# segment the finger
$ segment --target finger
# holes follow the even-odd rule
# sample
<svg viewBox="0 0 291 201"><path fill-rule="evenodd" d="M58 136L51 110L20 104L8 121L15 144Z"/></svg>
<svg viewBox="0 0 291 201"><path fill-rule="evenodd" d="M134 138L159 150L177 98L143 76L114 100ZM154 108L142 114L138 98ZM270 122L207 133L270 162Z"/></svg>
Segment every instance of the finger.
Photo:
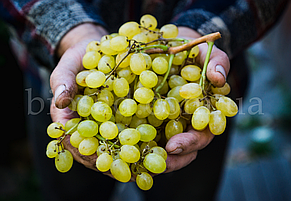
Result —
<svg viewBox="0 0 291 201"><path fill-rule="evenodd" d="M194 130L190 125L189 127L189 131L187 132L178 134L170 138L166 145L166 151L170 154L168 155L174 154L183 155L188 154L192 152L200 150L207 146L212 140L215 136L209 131L208 127L202 131L198 131Z"/></svg>
<svg viewBox="0 0 291 201"><path fill-rule="evenodd" d="M184 155L168 155L166 162L166 171L163 173L168 173L173 171L178 170L186 166L192 162L192 161L196 159L197 155L197 151Z"/></svg>

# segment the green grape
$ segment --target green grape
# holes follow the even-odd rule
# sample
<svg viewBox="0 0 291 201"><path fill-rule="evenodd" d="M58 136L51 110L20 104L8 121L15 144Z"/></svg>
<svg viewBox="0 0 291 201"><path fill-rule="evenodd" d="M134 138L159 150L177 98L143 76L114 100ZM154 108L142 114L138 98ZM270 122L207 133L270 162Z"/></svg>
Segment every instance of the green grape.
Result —
<svg viewBox="0 0 291 201"><path fill-rule="evenodd" d="M77 111L77 106L78 102L83 95L75 95L74 99L72 100L68 107L69 109L73 111Z"/></svg>
<svg viewBox="0 0 291 201"><path fill-rule="evenodd" d="M164 172L166 169L166 163L163 157L155 153L150 153L146 155L144 160L143 163L144 167L150 171L150 172L158 174Z"/></svg>
<svg viewBox="0 0 291 201"><path fill-rule="evenodd" d="M107 40L101 41L100 49L104 54L109 55L116 55L118 52L112 49L111 49L110 45L110 41L112 40L109 39Z"/></svg>
<svg viewBox="0 0 291 201"><path fill-rule="evenodd" d="M136 129L137 130L140 132L140 141L147 142L151 141L152 140L156 137L157 132L155 128L154 127L154 126L147 124L143 124L139 125Z"/></svg>
<svg viewBox="0 0 291 201"><path fill-rule="evenodd" d="M120 36L121 35L126 36L130 39L137 34L141 32L140 31L139 24L135 22L132 21L124 23L121 27L120 27L118 32Z"/></svg>
<svg viewBox="0 0 291 201"><path fill-rule="evenodd" d="M112 106L114 102L114 95L106 88L102 89L98 94L97 97L98 101L101 101L105 103L110 106Z"/></svg>
<svg viewBox="0 0 291 201"><path fill-rule="evenodd" d="M141 83L144 87L151 88L155 87L157 85L158 81L158 77L154 72L149 70L146 70L144 71L140 74L139 79Z"/></svg>
<svg viewBox="0 0 291 201"><path fill-rule="evenodd" d="M94 103L91 108L91 114L96 121L103 122L107 121L111 118L112 114L112 110L111 110L110 106L105 103L101 101L97 101L99 102Z"/></svg>
<svg viewBox="0 0 291 201"><path fill-rule="evenodd" d="M86 87L87 86L85 80L87 76L91 73L89 70L85 70L80 72L76 75L76 83L81 86L84 87Z"/></svg>
<svg viewBox="0 0 291 201"><path fill-rule="evenodd" d="M151 148L150 149L150 153L155 153L163 157L165 161L167 158L167 153L165 149L159 146L155 146Z"/></svg>
<svg viewBox="0 0 291 201"><path fill-rule="evenodd" d="M107 55L103 55L99 61L98 66L98 70L106 74L107 73L109 73L115 66L115 58L113 56Z"/></svg>
<svg viewBox="0 0 291 201"><path fill-rule="evenodd" d="M116 78L112 75L111 74L110 78L106 79L105 83L102 85L105 87L110 91L114 90L113 89L113 83L115 79Z"/></svg>
<svg viewBox="0 0 291 201"><path fill-rule="evenodd" d="M201 68L197 67L199 66L192 65L188 65L184 67L183 68L181 71L181 76L186 80L191 81L195 81L200 79L201 75Z"/></svg>
<svg viewBox="0 0 291 201"><path fill-rule="evenodd" d="M169 73L169 76L176 75L178 75L180 72L180 68L179 70L180 67L176 65L172 65Z"/></svg>
<svg viewBox="0 0 291 201"><path fill-rule="evenodd" d="M104 73L100 71L95 70L97 71L92 72L86 77L85 81L87 86L91 88L95 88L99 87L103 85L106 79L106 77Z"/></svg>
<svg viewBox="0 0 291 201"><path fill-rule="evenodd" d="M96 152L99 145L98 139L94 137L89 137L87 138L86 138L80 142L78 149L80 153L80 154L85 155L91 155L95 153Z"/></svg>
<svg viewBox="0 0 291 201"><path fill-rule="evenodd" d="M86 96L81 97L79 101L78 102L77 107L77 111L80 116L85 117L89 116L91 113L91 108L94 102L92 98L90 96L84 95Z"/></svg>
<svg viewBox="0 0 291 201"><path fill-rule="evenodd" d="M86 138L84 137L81 135L80 135L78 131L76 131L71 135L70 139L70 143L73 147L78 148L80 143Z"/></svg>
<svg viewBox="0 0 291 201"><path fill-rule="evenodd" d="M172 88L176 87L177 86L182 86L188 83L186 80L179 75L172 75L169 80L168 83L169 87Z"/></svg>
<svg viewBox="0 0 291 201"><path fill-rule="evenodd" d="M46 149L46 154L48 158L53 158L57 156L58 152L58 147L59 141L57 140L53 140L49 142Z"/></svg>
<svg viewBox="0 0 291 201"><path fill-rule="evenodd" d="M118 36L117 36L111 39L110 42L110 48L115 51L119 51L117 52L123 51L127 48L129 43L128 42L127 37L120 35Z"/></svg>
<svg viewBox="0 0 291 201"><path fill-rule="evenodd" d="M225 129L226 125L226 118L224 114L219 110L215 110L217 111L212 111L210 114L209 127L210 131L215 135L219 135L223 133Z"/></svg>
<svg viewBox="0 0 291 201"><path fill-rule="evenodd" d="M97 53L100 49L100 42L98 41L91 41L86 47L86 52L95 51L97 51Z"/></svg>
<svg viewBox="0 0 291 201"><path fill-rule="evenodd" d="M113 177L117 180L124 183L129 181L131 177L131 172L129 167L127 163L121 159L117 159L112 162L110 167L110 171Z"/></svg>
<svg viewBox="0 0 291 201"><path fill-rule="evenodd" d="M132 40L134 40L141 43L147 43L148 42L148 38L146 34L142 32L138 34L134 36L133 36Z"/></svg>
<svg viewBox="0 0 291 201"><path fill-rule="evenodd" d="M209 122L210 118L210 112L208 108L204 106L199 106L195 111L192 117L191 121L193 128L197 130L201 130L205 129Z"/></svg>
<svg viewBox="0 0 291 201"><path fill-rule="evenodd" d="M116 96L120 97L124 97L128 94L129 90L129 85L126 79L124 78L118 78L114 80L113 85L113 90Z"/></svg>
<svg viewBox="0 0 291 201"><path fill-rule="evenodd" d="M143 142L140 147L140 152L144 151L145 150L149 150L153 147L157 146L157 143L154 141L150 141L148 142Z"/></svg>
<svg viewBox="0 0 291 201"><path fill-rule="evenodd" d="M140 135L139 131L135 130L137 129L132 128L129 128L125 129L119 133L118 138L119 136L119 140L122 145L135 145L140 139Z"/></svg>
<svg viewBox="0 0 291 201"><path fill-rule="evenodd" d="M145 32L148 38L148 41L152 41L157 39L160 38L160 35L156 33L147 31L148 30L143 30L143 32ZM156 28L154 31L159 32L160 30Z"/></svg>
<svg viewBox="0 0 291 201"><path fill-rule="evenodd" d="M231 89L229 84L227 83L225 83L223 87L217 87L211 86L211 89L214 94L228 95L230 93Z"/></svg>
<svg viewBox="0 0 291 201"><path fill-rule="evenodd" d="M54 122L50 124L47 128L47 134L52 138L58 138L62 136L64 132L65 131L58 129L60 128L64 129L64 126L59 122Z"/></svg>
<svg viewBox="0 0 291 201"><path fill-rule="evenodd" d="M73 157L71 153L67 150L62 150L64 151L59 152L57 156L55 158L55 165L58 171L63 173L69 171L71 168L73 164Z"/></svg>
<svg viewBox="0 0 291 201"><path fill-rule="evenodd" d="M136 179L136 183L139 188L143 190L149 190L153 185L153 179L151 175L146 172L141 172L141 173L137 175Z"/></svg>
<svg viewBox="0 0 291 201"><path fill-rule="evenodd" d="M135 74L131 71L130 67L127 67L120 69L117 73L119 77L122 77L126 79L128 83L129 84L130 84L135 80L136 74Z"/></svg>
<svg viewBox="0 0 291 201"><path fill-rule="evenodd" d="M165 130L165 135L168 141L172 136L173 136L177 134L179 134L183 132L183 126L181 122L179 121L174 120L170 120L166 125Z"/></svg>
<svg viewBox="0 0 291 201"><path fill-rule="evenodd" d="M232 117L236 115L238 111L238 108L235 102L231 99L227 97L223 96L221 97L220 97L218 101L216 103L216 108L221 111L224 115L228 117Z"/></svg>
<svg viewBox="0 0 291 201"><path fill-rule="evenodd" d="M108 150L109 152L107 145L103 144L100 144L97 149L97 156L99 156L104 153L109 153Z"/></svg>
<svg viewBox="0 0 291 201"><path fill-rule="evenodd" d="M157 119L162 120L166 119L169 116L170 112L170 107L167 101L163 99L160 99L156 100L153 106L153 112Z"/></svg>
<svg viewBox="0 0 291 201"><path fill-rule="evenodd" d="M146 71L146 61L142 53L135 53L131 56L130 61L130 68L134 74L135 73L136 75L140 75L145 69Z"/></svg>
<svg viewBox="0 0 291 201"><path fill-rule="evenodd" d="M198 99L200 98L192 98L194 99L190 99L185 102L184 107L185 112L189 114L193 114L198 107L203 106L203 102Z"/></svg>
<svg viewBox="0 0 291 201"><path fill-rule="evenodd" d="M174 119L178 118L179 114L180 116L180 111L181 111L179 103L176 98L172 97L167 97L165 100L167 101L170 107L170 112L168 118L170 119Z"/></svg>
<svg viewBox="0 0 291 201"><path fill-rule="evenodd" d="M168 61L163 57L156 57L152 62L152 68L154 72L161 75L162 74L166 73L168 69Z"/></svg>
<svg viewBox="0 0 291 201"><path fill-rule="evenodd" d="M131 128L137 128L139 125L148 123L146 118L138 118L135 114L133 117L132 115L132 119L131 122L129 126Z"/></svg>
<svg viewBox="0 0 291 201"><path fill-rule="evenodd" d="M183 97L181 97L179 91L181 87L182 86L178 86L173 88L167 93L167 97L172 97L176 98L178 102L181 102L183 99Z"/></svg>
<svg viewBox="0 0 291 201"><path fill-rule="evenodd" d="M103 153L97 157L96 164L97 169L102 172L105 172L109 170L113 161L113 160L112 156L107 153Z"/></svg>
<svg viewBox="0 0 291 201"><path fill-rule="evenodd" d="M169 89L168 83L169 82L165 81L163 86L160 90L159 92L162 96L163 95L167 93ZM163 81L163 77L162 76L158 76L158 82L156 86L159 86L162 82ZM153 88L154 90L156 89L154 88Z"/></svg>
<svg viewBox="0 0 291 201"><path fill-rule="evenodd" d="M125 99L120 103L119 108L119 110L122 115L126 117L131 116L137 111L137 103L132 99Z"/></svg>
<svg viewBox="0 0 291 201"><path fill-rule="evenodd" d="M128 163L133 163L137 162L140 158L140 153L139 151L135 146L131 145L123 145L121 148L121 150L119 154L120 158L124 161Z"/></svg>
<svg viewBox="0 0 291 201"><path fill-rule="evenodd" d="M191 49L189 54L189 58L193 58L197 57L199 53L199 48L197 44L196 46L195 46Z"/></svg>
<svg viewBox="0 0 291 201"><path fill-rule="evenodd" d="M163 32L163 37L166 38L176 38L178 35L178 30L177 26L176 26L173 24L168 24L163 26L162 26L160 30L160 32Z"/></svg>
<svg viewBox="0 0 291 201"><path fill-rule="evenodd" d="M141 88L136 89L134 93L134 99L138 102L142 104L146 104L151 102L153 100L154 96L154 92L152 90L145 87L141 87Z"/></svg>
<svg viewBox="0 0 291 201"><path fill-rule="evenodd" d="M128 50L124 51L123 51L119 53L118 54L116 57L116 64L120 64L119 65L118 67L122 68L127 67L130 65L130 61L131 55L134 53L129 53L131 54L127 55L128 54ZM121 61L126 55L126 57L121 63Z"/></svg>
<svg viewBox="0 0 291 201"><path fill-rule="evenodd" d="M82 63L84 67L84 68L88 69L92 69L97 67L98 64L101 57L100 53L96 51L88 51L90 52L86 52L84 56L83 55Z"/></svg>
<svg viewBox="0 0 291 201"><path fill-rule="evenodd" d="M195 98L199 97L202 93L202 89L200 85L196 83L190 83L186 84L182 86L181 87L179 91L180 96L183 98L188 99Z"/></svg>
<svg viewBox="0 0 291 201"><path fill-rule="evenodd" d="M173 64L176 65L182 65L186 57L186 51L181 52L177 53L176 53L173 59Z"/></svg>
<svg viewBox="0 0 291 201"><path fill-rule="evenodd" d="M139 104L137 105L137 109L136 113L135 113L138 118L145 118L149 116L152 112L152 109L149 103L147 104Z"/></svg>
<svg viewBox="0 0 291 201"><path fill-rule="evenodd" d="M155 30L157 26L157 21L155 17L149 14L145 14L147 15L143 15L140 20L140 23L142 26L151 30Z"/></svg>
<svg viewBox="0 0 291 201"><path fill-rule="evenodd" d="M152 64L152 60L150 56L148 54L144 53L142 53L145 59L146 63L146 68L147 70L151 68Z"/></svg>
<svg viewBox="0 0 291 201"><path fill-rule="evenodd" d="M210 100L212 105L215 106L216 106L216 102L218 101L220 97L223 97L223 95L219 94L214 94L212 95Z"/></svg>
<svg viewBox="0 0 291 201"><path fill-rule="evenodd" d="M118 128L118 133L119 133L125 129L126 128L125 124L121 123L116 123L116 125Z"/></svg>
<svg viewBox="0 0 291 201"><path fill-rule="evenodd" d="M162 125L163 121L164 120L161 120L157 119L155 115L154 114L150 114L147 118L147 119L149 123L150 124L154 126L154 127L158 127Z"/></svg>
<svg viewBox="0 0 291 201"><path fill-rule="evenodd" d="M126 117L121 114L119 110L117 110L115 115L115 119L116 123L121 123L125 125L129 125L131 123L132 117L133 116Z"/></svg>
<svg viewBox="0 0 291 201"><path fill-rule="evenodd" d="M114 139L118 134L118 128L115 123L114 123L110 121L105 121L107 122L103 122L100 126L99 131L102 137L103 137L110 140L110 139Z"/></svg>
<svg viewBox="0 0 291 201"><path fill-rule="evenodd" d="M110 40L113 38L111 35L105 35L101 37L100 41L102 44L103 41Z"/></svg>
<svg viewBox="0 0 291 201"><path fill-rule="evenodd" d="M98 125L95 121L91 120L85 120L81 122L80 122L77 128L77 130L81 136L86 137L91 137L95 136L98 132Z"/></svg>
<svg viewBox="0 0 291 201"><path fill-rule="evenodd" d="M90 97L94 97L94 98L97 96L92 94L98 94L98 90L99 89L95 88L86 87L84 90L84 95L89 95Z"/></svg>
<svg viewBox="0 0 291 201"><path fill-rule="evenodd" d="M65 130L68 131L82 120L79 118L74 118L69 120L68 120L65 125ZM76 131L78 129L76 128L72 130L71 130L69 134L70 134Z"/></svg>

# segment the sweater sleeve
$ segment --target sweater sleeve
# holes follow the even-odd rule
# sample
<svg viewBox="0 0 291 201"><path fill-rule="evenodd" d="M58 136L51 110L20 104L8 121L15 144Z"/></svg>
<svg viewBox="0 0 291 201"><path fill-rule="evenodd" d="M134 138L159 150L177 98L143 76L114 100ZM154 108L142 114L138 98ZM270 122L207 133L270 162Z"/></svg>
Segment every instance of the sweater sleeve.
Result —
<svg viewBox="0 0 291 201"><path fill-rule="evenodd" d="M282 13L288 2L288 0L249 0L221 1L214 1L210 0L208 1L204 1L206 5L197 4L191 3L185 6L171 21L178 26L185 26L193 29L203 35L218 31L222 34L222 39L219 39L216 43L217 46L227 53L230 58L232 58L249 45L259 39L277 20Z"/></svg>
<svg viewBox="0 0 291 201"><path fill-rule="evenodd" d="M100 16L98 10L89 5L85 1L79 0L44 0L38 1L30 0L6 0L1 3L1 12L0 16L14 28L19 38L25 45L32 56L43 65L53 68L56 64L55 55L55 50L63 36L71 29L79 24L88 22L103 25L101 26L106 26Z"/></svg>

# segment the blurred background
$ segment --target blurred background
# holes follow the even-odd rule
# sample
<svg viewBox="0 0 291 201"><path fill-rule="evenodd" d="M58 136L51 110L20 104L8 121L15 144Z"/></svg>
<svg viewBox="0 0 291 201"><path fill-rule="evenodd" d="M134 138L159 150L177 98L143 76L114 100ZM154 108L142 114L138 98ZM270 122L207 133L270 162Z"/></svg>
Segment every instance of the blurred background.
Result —
<svg viewBox="0 0 291 201"><path fill-rule="evenodd" d="M284 201L291 200L291 89L291 74L290 70L291 58L291 6L289 6L279 22L267 35L247 49L247 56L251 72L251 78L247 96L237 100L239 104L239 113L235 118L235 124L232 129L232 135L228 150L226 163L216 201L223 201ZM2 142L0 148L1 157L0 164L0 201L37 200L42 200L37 173L33 164L32 149L29 140L29 135L26 131L30 125L25 123L29 117L28 112L35 111L42 107L42 103L34 99L37 106L28 111L26 107L28 103L23 101L37 96L29 87L33 83L27 83L23 78L24 74L33 76L33 72L28 72L24 69L20 69L9 47L9 37L5 24L0 21L0 65L2 72L1 86L3 91L1 98L2 113L3 117L1 137ZM117 185L115 192L112 196L112 201L127 200L143 200L134 183ZM43 125L43 130L39 134L44 136L47 125ZM49 105L49 101L45 101L45 106ZM45 146L42 151L45 155Z"/></svg>

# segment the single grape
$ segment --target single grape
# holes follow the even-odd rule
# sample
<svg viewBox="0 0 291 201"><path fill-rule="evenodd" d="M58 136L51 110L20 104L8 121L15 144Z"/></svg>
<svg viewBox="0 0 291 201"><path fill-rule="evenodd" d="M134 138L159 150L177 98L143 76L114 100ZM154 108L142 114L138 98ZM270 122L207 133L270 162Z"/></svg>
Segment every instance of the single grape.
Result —
<svg viewBox="0 0 291 201"><path fill-rule="evenodd" d="M142 32L138 34L134 36L133 36L132 40L134 40L141 43L147 43L148 42L148 38L146 34Z"/></svg>
<svg viewBox="0 0 291 201"><path fill-rule="evenodd" d="M88 51L90 52L86 52L84 56L83 55L82 63L84 67L84 68L88 69L92 69L97 67L98 64L101 57L100 53L96 51Z"/></svg>
<svg viewBox="0 0 291 201"><path fill-rule="evenodd" d="M157 119L162 120L166 119L169 116L170 112L170 107L167 101L163 99L160 99L156 100L153 106L153 112Z"/></svg>
<svg viewBox="0 0 291 201"><path fill-rule="evenodd" d="M97 51L97 53L100 49L100 42L98 41L91 41L86 47L86 52L93 51Z"/></svg>
<svg viewBox="0 0 291 201"><path fill-rule="evenodd" d="M193 58L197 57L199 53L199 48L197 44L196 46L195 46L191 49L189 54L189 58Z"/></svg>
<svg viewBox="0 0 291 201"><path fill-rule="evenodd" d="M84 87L86 87L87 86L85 80L87 76L91 73L89 70L86 70L79 72L76 77L76 83L81 86Z"/></svg>
<svg viewBox="0 0 291 201"><path fill-rule="evenodd" d="M91 108L91 114L96 121L103 122L107 121L111 118L112 114L112 110L111 110L110 106L105 103L101 101L97 101L99 102L94 103Z"/></svg>
<svg viewBox="0 0 291 201"><path fill-rule="evenodd" d="M166 38L176 38L178 35L178 28L173 24L168 24L163 26L162 26L160 30L160 32L163 32L163 37Z"/></svg>
<svg viewBox="0 0 291 201"><path fill-rule="evenodd" d="M120 103L119 108L119 110L122 115L126 117L131 116L137 111L137 103L132 99L125 99Z"/></svg>
<svg viewBox="0 0 291 201"><path fill-rule="evenodd" d="M103 55L99 61L98 66L98 70L106 74L107 73L109 73L115 66L115 58L113 56L107 55Z"/></svg>
<svg viewBox="0 0 291 201"><path fill-rule="evenodd" d="M105 83L102 85L105 87L110 91L114 90L113 89L113 83L115 79L116 78L112 75L111 74L110 78L106 79Z"/></svg>
<svg viewBox="0 0 291 201"><path fill-rule="evenodd" d="M99 131L102 137L103 137L110 140L110 139L114 139L118 134L118 128L116 124L110 121L105 121L107 122L103 122L100 126Z"/></svg>
<svg viewBox="0 0 291 201"><path fill-rule="evenodd" d="M77 94L79 95L75 95L75 96L68 107L69 109L73 111L77 111L77 107L78 101L79 101L82 96L83 98L83 95Z"/></svg>
<svg viewBox="0 0 291 201"><path fill-rule="evenodd" d="M150 153L146 155L144 160L143 163L144 167L150 171L150 172L158 174L164 172L166 169L166 163L163 157L155 153Z"/></svg>
<svg viewBox="0 0 291 201"><path fill-rule="evenodd" d="M78 131L76 131L71 135L70 139L70 143L73 147L78 148L80 143L86 138L84 137L81 135L80 135Z"/></svg>
<svg viewBox="0 0 291 201"><path fill-rule="evenodd" d="M140 23L142 26L151 30L155 30L157 26L157 21L155 17L149 14L145 14L147 15L143 15L140 20Z"/></svg>
<svg viewBox="0 0 291 201"><path fill-rule="evenodd" d="M130 59L130 68L134 74L135 73L136 75L140 75L145 69L146 71L146 61L142 53L136 53L132 55Z"/></svg>
<svg viewBox="0 0 291 201"><path fill-rule="evenodd" d="M165 161L167 158L167 153L165 149L159 146L155 146L151 148L150 149L150 153L155 153L163 157Z"/></svg>
<svg viewBox="0 0 291 201"><path fill-rule="evenodd" d="M210 118L210 112L208 108L204 106L199 106L195 111L192 117L191 122L194 129L198 130L202 130L208 125Z"/></svg>
<svg viewBox="0 0 291 201"><path fill-rule="evenodd" d="M154 72L149 70L146 70L144 71L140 74L139 79L141 83L144 87L151 88L155 87L157 85L158 81L158 77Z"/></svg>
<svg viewBox="0 0 291 201"><path fill-rule="evenodd" d="M103 153L97 157L96 164L97 169L102 172L105 172L109 170L113 161L113 160L112 156L107 153Z"/></svg>
<svg viewBox="0 0 291 201"><path fill-rule="evenodd" d="M114 95L106 88L102 89L98 94L97 97L98 101L101 101L105 103L110 106L112 106L114 102Z"/></svg>
<svg viewBox="0 0 291 201"><path fill-rule="evenodd" d="M118 138L119 136L119 140L122 145L135 145L140 139L140 135L139 131L133 128L129 128L125 129L119 133Z"/></svg>
<svg viewBox="0 0 291 201"><path fill-rule="evenodd" d="M161 75L162 74L166 73L168 69L168 62L165 58L160 56L161 57L156 57L152 62L152 68L154 72Z"/></svg>
<svg viewBox="0 0 291 201"><path fill-rule="evenodd" d="M81 141L81 143L79 145L78 149L80 153L80 154L85 155L91 155L95 153L96 152L99 145L98 139L94 137L88 137Z"/></svg>
<svg viewBox="0 0 291 201"><path fill-rule="evenodd" d="M178 102L181 102L183 99L184 98L180 96L180 92L179 91L182 86L178 86L176 87L175 87L172 89L167 93L167 97L172 97L176 98Z"/></svg>
<svg viewBox="0 0 291 201"><path fill-rule="evenodd" d="M110 45L110 41L112 40L109 39L107 40L105 40L101 42L100 49L104 54L109 55L116 55L118 52L112 49L111 49Z"/></svg>
<svg viewBox="0 0 291 201"><path fill-rule="evenodd" d="M81 122L80 122L77 128L77 130L81 136L86 137L91 137L95 136L98 132L98 125L95 121L91 120L85 120Z"/></svg>
<svg viewBox="0 0 291 201"><path fill-rule="evenodd" d="M118 78L114 80L113 85L113 90L116 96L120 97L124 97L128 94L129 90L129 85L126 79L124 78Z"/></svg>
<svg viewBox="0 0 291 201"><path fill-rule="evenodd" d="M85 117L89 116L91 113L91 108L94 102L92 98L90 96L84 95L86 96L81 97L79 101L78 102L77 107L77 111L80 116Z"/></svg>
<svg viewBox="0 0 291 201"><path fill-rule="evenodd" d="M126 79L128 83L129 84L130 84L135 80L136 76L136 74L135 74L131 71L130 67L127 67L123 68L117 71L117 73L120 78L122 77Z"/></svg>
<svg viewBox="0 0 291 201"><path fill-rule="evenodd" d="M151 141L152 140L156 137L157 132L155 128L152 125L148 124L142 124L137 127L136 126L136 130L138 130L140 134L140 141L147 142Z"/></svg>
<svg viewBox="0 0 291 201"><path fill-rule="evenodd" d="M168 141L172 136L173 136L177 134L179 134L183 132L183 126L181 122L176 120L171 120L166 124L165 131L165 135Z"/></svg>
<svg viewBox="0 0 291 201"><path fill-rule="evenodd" d="M179 91L180 96L183 98L188 99L195 98L199 97L202 93L202 89L200 85L196 83L190 83L186 84L182 86L181 87Z"/></svg>
<svg viewBox="0 0 291 201"><path fill-rule="evenodd" d="M209 127L210 131L215 135L219 135L223 133L225 129L226 125L226 118L224 114L219 110L215 110L217 111L212 111L210 114Z"/></svg>
<svg viewBox="0 0 291 201"><path fill-rule="evenodd" d="M151 55L145 54L147 53L142 53L145 59L146 63L146 68L147 70L151 68L152 64L152 60L150 56Z"/></svg>
<svg viewBox="0 0 291 201"><path fill-rule="evenodd" d="M137 109L136 113L135 113L138 118L145 118L149 116L152 112L152 108L151 108L150 104L139 104L137 105Z"/></svg>
<svg viewBox="0 0 291 201"><path fill-rule="evenodd" d="M176 53L173 59L173 64L176 65L182 65L186 57L186 51L181 52L177 53Z"/></svg>
<svg viewBox="0 0 291 201"><path fill-rule="evenodd" d="M131 176L131 172L129 167L127 163L121 159L117 159L112 162L110 167L110 171L113 177L117 180L121 182L128 182L130 180Z"/></svg>
<svg viewBox="0 0 291 201"><path fill-rule="evenodd" d="M232 117L236 115L238 111L238 108L235 102L231 99L227 97L223 96L221 97L220 97L218 101L216 103L216 108L221 111L224 115L228 117Z"/></svg>
<svg viewBox="0 0 291 201"><path fill-rule="evenodd" d="M64 131L60 129L64 129L64 126L59 122L54 122L50 124L47 128L47 134L52 138L58 138L62 136L64 132Z"/></svg>
<svg viewBox="0 0 291 201"><path fill-rule="evenodd" d="M68 131L73 127L77 125L75 124L77 124L82 120L79 118L73 118L69 120L68 120L65 125L65 130ZM71 134L77 130L77 127L76 127L72 130L71 130L69 134Z"/></svg>
<svg viewBox="0 0 291 201"><path fill-rule="evenodd" d="M153 147L157 146L157 143L154 141L150 141L148 142L143 142L140 146L140 152L143 152L145 150L149 150Z"/></svg>
<svg viewBox="0 0 291 201"><path fill-rule="evenodd" d="M116 125L118 128L118 133L119 133L125 129L126 128L125 124L121 123L116 123Z"/></svg>
<svg viewBox="0 0 291 201"><path fill-rule="evenodd" d="M104 73L100 71L95 70L97 71L92 72L88 75L87 76L85 80L87 86L91 88L95 88L99 87L103 85L106 79L106 77Z"/></svg>
<svg viewBox="0 0 291 201"><path fill-rule="evenodd" d="M57 140L53 140L49 142L46 149L46 154L48 158L53 158L57 156L58 152L59 141Z"/></svg>
<svg viewBox="0 0 291 201"><path fill-rule="evenodd" d="M127 36L130 39L135 35L139 33L140 33L140 31L139 24L136 22L132 21L124 23L121 27L120 26L118 33L119 31L119 35Z"/></svg>
<svg viewBox="0 0 291 201"><path fill-rule="evenodd" d="M115 119L116 123L121 123L125 125L129 125L131 123L132 117L133 116L126 117L121 114L119 110L117 110L115 115Z"/></svg>
<svg viewBox="0 0 291 201"><path fill-rule="evenodd" d="M179 103L176 98L172 97L167 97L165 100L167 101L170 107L170 112L168 118L170 119L174 119L178 118L178 115L179 117L181 111Z"/></svg>
<svg viewBox="0 0 291 201"><path fill-rule="evenodd" d="M147 118L147 119L149 123L150 124L154 126L154 127L158 127L162 125L163 121L164 120L161 120L157 119L155 115L154 114L150 114Z"/></svg>
<svg viewBox="0 0 291 201"><path fill-rule="evenodd" d="M200 79L201 75L201 68L197 67L199 66L192 65L188 65L184 67L183 68L181 71L181 76L186 80L191 81L195 81Z"/></svg>
<svg viewBox="0 0 291 201"><path fill-rule="evenodd" d="M184 78L179 75L172 75L169 80L168 83L169 87L172 88L176 87L177 86L182 86L188 83Z"/></svg>
<svg viewBox="0 0 291 201"><path fill-rule="evenodd" d="M136 128L140 125L142 124L146 124L148 123L146 118L138 118L135 114L133 117L132 115L132 119L131 122L129 126L131 128Z"/></svg>
<svg viewBox="0 0 291 201"><path fill-rule="evenodd" d="M73 162L73 157L71 153L67 150L62 150L64 151L59 152L57 156L55 158L55 165L58 171L63 173L69 171L71 169Z"/></svg>
<svg viewBox="0 0 291 201"><path fill-rule="evenodd" d="M139 151L135 146L131 145L123 145L121 148L121 150L119 154L120 158L124 161L128 163L133 163L137 162L140 158L140 153Z"/></svg>
<svg viewBox="0 0 291 201"><path fill-rule="evenodd" d="M193 114L198 107L203 106L203 102L198 99L200 98L192 98L194 99L190 99L185 102L184 107L185 112L189 114Z"/></svg>
<svg viewBox="0 0 291 201"><path fill-rule="evenodd" d="M135 90L134 95L134 99L140 103L143 104L147 104L151 102L153 100L154 96L154 92L152 90L145 87L142 87Z"/></svg>
<svg viewBox="0 0 291 201"><path fill-rule="evenodd" d="M128 42L127 37L120 35L118 36L117 36L111 39L110 42L110 48L115 51L123 51L127 48L129 43Z"/></svg>
<svg viewBox="0 0 291 201"><path fill-rule="evenodd" d="M225 83L223 87L217 87L211 86L211 89L214 94L228 95L230 93L231 89L229 84L227 83Z"/></svg>
<svg viewBox="0 0 291 201"><path fill-rule="evenodd" d="M143 190L149 190L153 185L153 179L151 175L146 172L141 172L141 173L137 175L136 179L136 183L139 188Z"/></svg>
<svg viewBox="0 0 291 201"><path fill-rule="evenodd" d="M126 51L123 51L119 53L118 54L116 57L116 64L120 64L119 65L118 67L122 68L127 67L129 66L130 62L131 55L134 53L130 53L128 56L128 50L124 50ZM125 58L125 59L122 58L126 57ZM122 63L121 61L122 59Z"/></svg>

